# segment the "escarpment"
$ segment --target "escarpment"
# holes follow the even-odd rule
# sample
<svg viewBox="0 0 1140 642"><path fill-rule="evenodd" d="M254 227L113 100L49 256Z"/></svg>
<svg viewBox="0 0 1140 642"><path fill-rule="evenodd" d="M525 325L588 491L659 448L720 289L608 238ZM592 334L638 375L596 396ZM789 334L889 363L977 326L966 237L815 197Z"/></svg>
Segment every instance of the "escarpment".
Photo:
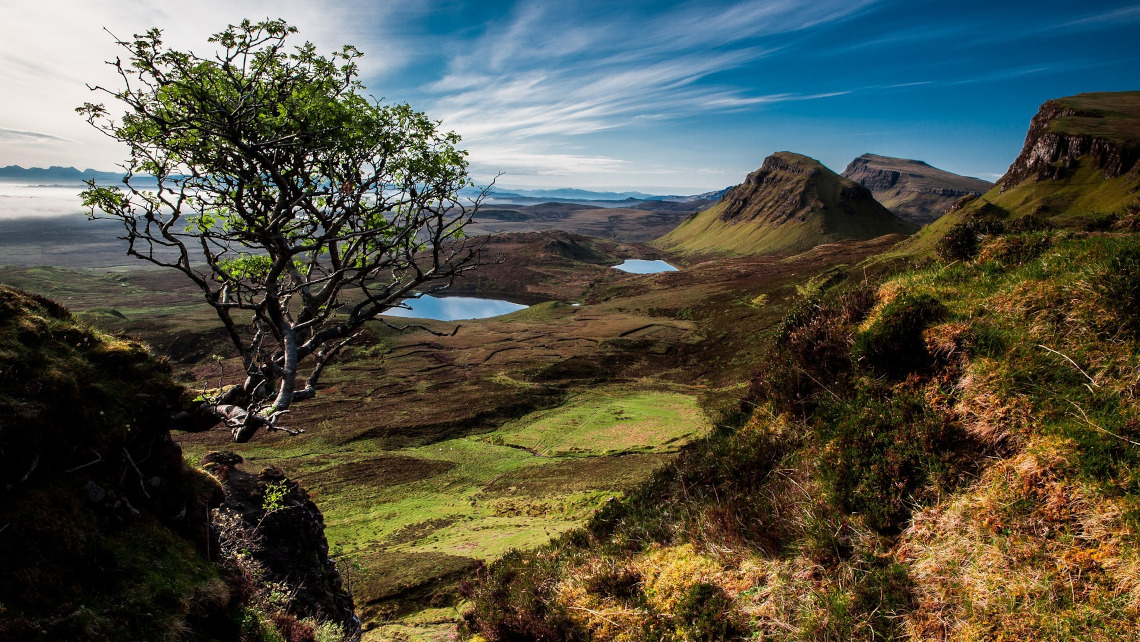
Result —
<svg viewBox="0 0 1140 642"><path fill-rule="evenodd" d="M1030 179L1035 182L1064 179L1073 171L1079 159L1087 156L1105 179L1140 176L1140 91L1109 93L1088 93L1049 101L1043 104L1031 121L1022 151L998 184L1002 193Z"/></svg>
<svg viewBox="0 0 1140 642"><path fill-rule="evenodd" d="M981 195L993 187L993 183L972 177L962 176L933 167L922 161L881 156L873 154L864 154L852 161L841 175L868 188L879 202L896 215L915 224L926 225L946 213L961 197Z"/></svg>

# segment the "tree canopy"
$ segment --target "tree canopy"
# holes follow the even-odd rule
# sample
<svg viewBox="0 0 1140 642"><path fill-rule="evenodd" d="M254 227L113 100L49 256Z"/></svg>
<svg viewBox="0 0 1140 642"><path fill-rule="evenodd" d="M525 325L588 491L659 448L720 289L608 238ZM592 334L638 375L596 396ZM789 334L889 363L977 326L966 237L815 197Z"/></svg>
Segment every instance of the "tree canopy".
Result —
<svg viewBox="0 0 1140 642"><path fill-rule="evenodd" d="M277 419L296 400L313 396L323 369L366 322L406 299L447 287L456 276L478 265L478 248L462 232L483 199L461 200L460 190L472 186L457 133L440 131L436 122L405 104L386 104L365 95L355 62L362 54L350 45L325 57L309 42L291 48L286 42L297 30L279 19L255 23L246 20L210 37L217 50L211 58L167 48L158 29L117 42L129 55L111 62L123 85L116 89L92 87L126 108L118 118L104 104L88 103L77 109L91 124L128 148L123 185L90 184L82 195L90 217L121 220L128 255L182 272L197 285L216 312L243 361L246 379L213 401L212 411L232 428L235 440L248 440L259 427L277 428Z"/></svg>

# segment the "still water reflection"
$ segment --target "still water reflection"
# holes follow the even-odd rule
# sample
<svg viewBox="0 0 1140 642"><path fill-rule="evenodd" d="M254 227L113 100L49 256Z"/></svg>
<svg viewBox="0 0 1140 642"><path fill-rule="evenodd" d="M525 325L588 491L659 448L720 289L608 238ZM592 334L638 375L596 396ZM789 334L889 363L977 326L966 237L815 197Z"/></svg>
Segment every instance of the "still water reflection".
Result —
<svg viewBox="0 0 1140 642"><path fill-rule="evenodd" d="M418 299L409 300L404 303L411 309L394 308L385 312L385 316L428 319L447 321L464 320L493 317L523 309L529 306L512 303L504 300L488 299L472 297L440 297L424 296Z"/></svg>

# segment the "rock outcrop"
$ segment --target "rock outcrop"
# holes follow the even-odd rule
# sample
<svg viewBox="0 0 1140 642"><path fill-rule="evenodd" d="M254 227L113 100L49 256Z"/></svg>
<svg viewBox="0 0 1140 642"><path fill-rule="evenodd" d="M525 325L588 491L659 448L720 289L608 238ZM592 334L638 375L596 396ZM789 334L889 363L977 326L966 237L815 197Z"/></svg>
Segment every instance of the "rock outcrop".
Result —
<svg viewBox="0 0 1140 642"><path fill-rule="evenodd" d="M345 589L335 563L330 559L322 513L309 497L306 491L277 468L269 467L255 475L238 468L243 458L231 452L213 452L203 458L202 465L222 483L226 500L214 513L214 523L222 551L245 551L243 563L259 585L277 587L285 603L276 605L295 618L337 623L349 640L359 640L361 633L361 621L356 617L352 597Z"/></svg>
<svg viewBox="0 0 1140 642"><path fill-rule="evenodd" d="M1105 179L1140 175L1140 91L1111 93L1088 93L1049 101L1043 104L1031 121L1022 151L998 184L1003 192L1027 181L1059 180L1065 178L1081 157L1088 157Z"/></svg>
<svg viewBox="0 0 1140 642"><path fill-rule="evenodd" d="M878 201L899 217L919 225L929 224L941 216L962 197L981 195L993 187L992 183L976 178L962 176L933 167L922 161L888 157L871 154L864 154L852 161L841 175L868 188Z"/></svg>
<svg viewBox="0 0 1140 642"><path fill-rule="evenodd" d="M190 630L206 639L237 639L240 633L234 612L241 605L209 559L208 511L222 500L221 489L209 476L184 464L180 447L172 441L166 422L182 400L183 388L173 381L168 365L139 344L106 335L77 322L65 308L45 297L0 286L0 578L0 639L47 640L171 639Z"/></svg>
<svg viewBox="0 0 1140 642"><path fill-rule="evenodd" d="M823 243L845 240L865 240L889 234L910 234L916 226L895 216L875 200L869 189L855 182L842 178L814 159L790 152L779 152L766 158L761 168L749 175L743 183L729 190L717 205L693 216L654 244L661 247L686 253L704 252L738 254L790 253L804 251Z"/></svg>

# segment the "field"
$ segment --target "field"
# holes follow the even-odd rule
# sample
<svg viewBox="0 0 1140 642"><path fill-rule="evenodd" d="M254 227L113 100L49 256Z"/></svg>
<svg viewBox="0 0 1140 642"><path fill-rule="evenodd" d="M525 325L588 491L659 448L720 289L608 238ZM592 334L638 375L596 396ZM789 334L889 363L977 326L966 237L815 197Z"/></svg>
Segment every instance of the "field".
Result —
<svg viewBox="0 0 1140 642"><path fill-rule="evenodd" d="M388 621L385 627L427 634L437 619L453 624L457 616L454 583L479 560L494 559L510 548L526 548L577 525L598 506L648 478L652 471L670 459L677 448L709 428L692 395L669 390L649 391L617 386L578 394L558 408L536 412L506 423L501 429L410 448L381 449L373 440L334 444L317 437L302 437L274 443L263 441L234 446L252 470L275 464L293 475L315 496L324 513L332 552L348 570L358 609L365 621ZM208 447L190 442L186 448L186 456L198 459Z"/></svg>

